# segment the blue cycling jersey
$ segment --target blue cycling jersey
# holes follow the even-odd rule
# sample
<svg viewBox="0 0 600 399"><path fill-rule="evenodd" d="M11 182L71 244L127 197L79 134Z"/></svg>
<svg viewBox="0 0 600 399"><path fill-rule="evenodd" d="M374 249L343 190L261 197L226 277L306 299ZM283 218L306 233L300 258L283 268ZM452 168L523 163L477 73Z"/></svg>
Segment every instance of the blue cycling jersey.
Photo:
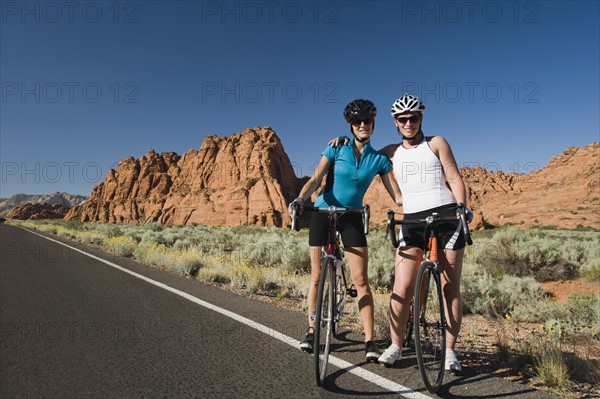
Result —
<svg viewBox="0 0 600 399"><path fill-rule="evenodd" d="M366 191L374 178L376 174L384 175L392 171L392 164L386 156L373 149L368 142L364 147L360 159L357 160L353 148L354 142L354 138L346 145L339 145L335 147L328 146L324 151L322 155L328 158L330 162L334 162L334 177L332 187L327 187L325 192L317 197L314 206L319 207L335 206L357 208L363 206L363 198Z"/></svg>

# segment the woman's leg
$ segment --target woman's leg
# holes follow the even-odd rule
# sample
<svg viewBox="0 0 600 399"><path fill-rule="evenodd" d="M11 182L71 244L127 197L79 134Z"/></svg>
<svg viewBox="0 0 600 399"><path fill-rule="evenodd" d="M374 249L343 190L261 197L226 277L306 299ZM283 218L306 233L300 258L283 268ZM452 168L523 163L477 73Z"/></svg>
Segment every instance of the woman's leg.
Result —
<svg viewBox="0 0 600 399"><path fill-rule="evenodd" d="M462 322L462 313L463 307L460 289L464 249L458 250L444 250L440 255L441 278L442 288L444 298L447 323L447 332L446 345L448 349L454 349L460 330Z"/></svg>
<svg viewBox="0 0 600 399"><path fill-rule="evenodd" d="M368 280L368 247L347 247L345 253L350 269L352 282L354 283L358 296L358 304L361 320L364 330L365 338L365 342L373 340L374 320L374 303Z"/></svg>
<svg viewBox="0 0 600 399"><path fill-rule="evenodd" d="M411 302L414 295L415 280L420 262L422 258L422 251L415 247L400 248L396 253L395 264L395 275L393 289L390 302L390 333L392 343L401 348Z"/></svg>
<svg viewBox="0 0 600 399"><path fill-rule="evenodd" d="M309 327L314 327L314 320L311 320L311 316L314 314L316 306L316 299L318 290L318 286L320 278L321 268L321 247L312 247L311 245L310 250L311 271L310 280L307 298L308 306L308 312L307 314Z"/></svg>

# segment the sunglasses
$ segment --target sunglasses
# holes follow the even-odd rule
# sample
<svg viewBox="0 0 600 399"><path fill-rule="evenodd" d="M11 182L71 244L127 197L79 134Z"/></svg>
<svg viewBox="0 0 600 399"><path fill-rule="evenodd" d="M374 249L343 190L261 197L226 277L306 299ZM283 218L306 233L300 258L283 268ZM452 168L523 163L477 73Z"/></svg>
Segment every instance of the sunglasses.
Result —
<svg viewBox="0 0 600 399"><path fill-rule="evenodd" d="M412 123L415 123L419 121L420 120L420 116L418 115L413 115L409 117L400 117L396 118L398 122L404 125L405 124L409 121Z"/></svg>
<svg viewBox="0 0 600 399"><path fill-rule="evenodd" d="M369 125L373 123L373 118L365 118L363 119L355 119L350 122L353 126L359 126L363 123L365 123L365 125Z"/></svg>

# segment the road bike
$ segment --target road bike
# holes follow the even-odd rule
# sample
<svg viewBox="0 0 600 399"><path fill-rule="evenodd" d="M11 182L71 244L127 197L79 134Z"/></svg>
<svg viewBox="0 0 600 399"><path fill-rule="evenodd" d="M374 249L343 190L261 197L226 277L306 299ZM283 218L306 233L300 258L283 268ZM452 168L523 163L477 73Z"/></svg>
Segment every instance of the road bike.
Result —
<svg viewBox="0 0 600 399"><path fill-rule="evenodd" d="M314 333L314 346L313 351L315 362L316 380L318 386L323 386L326 377L329 357L332 346L332 338L338 338L340 321L347 296L352 297L357 297L357 292L353 285L349 286L345 274L344 255L340 245L337 223L339 217L346 213L361 213L363 217L364 231L368 235L368 228L370 212L369 205L359 208L347 208L331 206L322 208L304 207L304 211L325 213L329 216L328 239L327 245L323 247L321 259L321 270L315 312L311 317L315 322ZM292 228L296 230L297 207L292 207Z"/></svg>
<svg viewBox="0 0 600 399"><path fill-rule="evenodd" d="M424 251L423 259L417 274L414 297L412 302L404 340L405 345L410 342L411 334L414 328L415 352L420 373L427 390L432 393L436 393L442 385L444 374L446 343L446 321L441 284L441 274L438 259L438 250L439 232L437 225L444 222L456 221L456 216L448 217L442 217L437 213L433 213L425 218L414 220L395 219L395 214L392 210L388 210L388 231L393 247L398 248L399 244L396 234L395 225L424 225L427 246ZM466 220L465 207L459 204L458 213L467 245L472 245L472 241Z"/></svg>

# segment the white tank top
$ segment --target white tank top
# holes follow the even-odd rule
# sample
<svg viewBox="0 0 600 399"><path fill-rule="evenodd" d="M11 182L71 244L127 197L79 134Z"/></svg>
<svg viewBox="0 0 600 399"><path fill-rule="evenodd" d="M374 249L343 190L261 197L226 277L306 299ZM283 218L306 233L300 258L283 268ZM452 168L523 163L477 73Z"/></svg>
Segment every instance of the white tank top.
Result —
<svg viewBox="0 0 600 399"><path fill-rule="evenodd" d="M395 152L392 159L394 173L402 192L403 208L404 213L414 213L457 202L446 184L446 179L440 161L430 148L425 137L416 148L407 149L400 145Z"/></svg>

